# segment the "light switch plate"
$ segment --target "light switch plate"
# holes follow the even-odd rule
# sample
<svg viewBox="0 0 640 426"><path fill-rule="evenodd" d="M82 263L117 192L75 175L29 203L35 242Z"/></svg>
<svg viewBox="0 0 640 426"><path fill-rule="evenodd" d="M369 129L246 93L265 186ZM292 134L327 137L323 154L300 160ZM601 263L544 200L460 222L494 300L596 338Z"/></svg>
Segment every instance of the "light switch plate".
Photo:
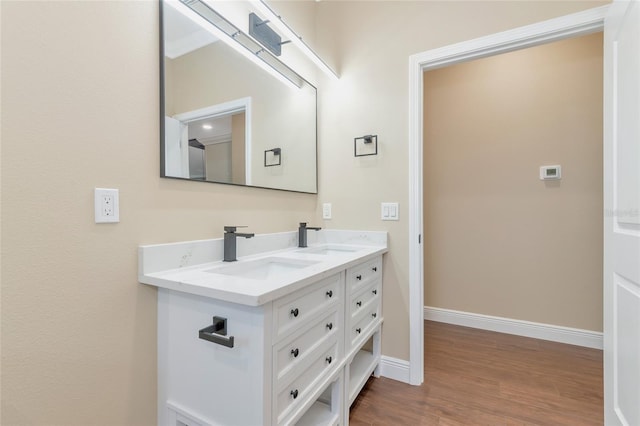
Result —
<svg viewBox="0 0 640 426"><path fill-rule="evenodd" d="M396 202L382 202L381 205L381 219L384 221L399 221L399 204Z"/></svg>
<svg viewBox="0 0 640 426"><path fill-rule="evenodd" d="M332 207L331 203L324 203L322 207L323 220L324 219L332 219Z"/></svg>

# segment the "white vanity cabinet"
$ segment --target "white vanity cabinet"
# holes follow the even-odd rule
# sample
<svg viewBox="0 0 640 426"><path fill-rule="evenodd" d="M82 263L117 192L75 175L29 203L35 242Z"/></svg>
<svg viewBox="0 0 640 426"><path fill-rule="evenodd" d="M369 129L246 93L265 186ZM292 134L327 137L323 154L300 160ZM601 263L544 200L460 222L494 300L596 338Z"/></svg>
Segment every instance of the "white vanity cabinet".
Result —
<svg viewBox="0 0 640 426"><path fill-rule="evenodd" d="M315 402L328 384L336 379L340 369L340 361L343 355L344 299L344 273L340 273L273 302L274 319L273 324L273 368L272 399L272 424L291 424L301 416L311 404ZM325 404L328 418L339 419L342 410L337 400L335 405ZM342 393L340 387L341 383L337 383L332 391L337 395Z"/></svg>
<svg viewBox="0 0 640 426"><path fill-rule="evenodd" d="M346 272L346 310L345 314L346 322L345 342L346 376L345 395L347 399L346 406L350 407L369 377L379 364L380 360L380 333L383 320L382 315L382 255L371 260L351 268Z"/></svg>
<svg viewBox="0 0 640 426"><path fill-rule="evenodd" d="M202 274L199 267L158 273L141 273L141 281L158 286L158 424L172 426L239 425L348 425L350 405L380 362L380 337L382 322L382 253L373 249L371 254L338 263L292 284L293 291L282 291L265 301L246 303L235 295L250 294L250 287L261 285L258 281L235 280L234 296L221 300L230 285L220 286L220 298L208 293L212 286L199 284Z"/></svg>
<svg viewBox="0 0 640 426"><path fill-rule="evenodd" d="M257 307L252 307L161 288L158 297L158 318L159 424L175 426L291 424L312 405L329 384L336 382L331 391L336 395L342 395L342 382L336 381L341 372L343 352L344 302L344 273L338 273L274 301ZM199 338L199 331L211 324L214 316L226 318L227 336L233 336L233 348ZM326 417L337 421L341 416L340 397L334 396L336 403L327 406Z"/></svg>

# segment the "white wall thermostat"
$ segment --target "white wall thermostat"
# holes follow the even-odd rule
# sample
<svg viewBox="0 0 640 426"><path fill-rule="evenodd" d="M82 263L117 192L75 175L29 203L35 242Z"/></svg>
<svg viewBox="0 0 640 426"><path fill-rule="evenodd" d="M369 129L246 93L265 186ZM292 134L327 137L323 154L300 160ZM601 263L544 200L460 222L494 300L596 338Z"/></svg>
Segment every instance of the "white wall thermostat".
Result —
<svg viewBox="0 0 640 426"><path fill-rule="evenodd" d="M561 165L551 165L549 166L540 166L540 180L556 180L561 179Z"/></svg>

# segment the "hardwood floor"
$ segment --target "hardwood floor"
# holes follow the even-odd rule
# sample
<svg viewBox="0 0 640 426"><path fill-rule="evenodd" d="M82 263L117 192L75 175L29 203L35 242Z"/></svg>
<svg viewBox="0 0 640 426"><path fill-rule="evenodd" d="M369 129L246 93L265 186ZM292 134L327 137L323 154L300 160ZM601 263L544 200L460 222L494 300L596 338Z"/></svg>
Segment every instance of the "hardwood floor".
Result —
<svg viewBox="0 0 640 426"><path fill-rule="evenodd" d="M425 321L425 380L422 386L413 386L385 378L371 378L351 408L350 421L351 426L374 425L444 425L448 426L473 425L575 425L586 426L603 424L603 386L602 351L593 349L434 322Z"/></svg>

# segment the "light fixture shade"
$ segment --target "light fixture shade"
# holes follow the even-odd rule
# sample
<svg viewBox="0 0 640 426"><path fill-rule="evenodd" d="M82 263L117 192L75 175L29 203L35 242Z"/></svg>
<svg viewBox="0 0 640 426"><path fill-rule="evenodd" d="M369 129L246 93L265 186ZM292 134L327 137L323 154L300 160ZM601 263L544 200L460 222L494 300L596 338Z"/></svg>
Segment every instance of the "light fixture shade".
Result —
<svg viewBox="0 0 640 426"><path fill-rule="evenodd" d="M303 41L302 37L298 36L284 21L281 17L262 0L250 0L250 3L259 11L263 14L265 19L275 26L280 32L294 44L317 66L328 76L334 79L339 79L338 73L330 67Z"/></svg>
<svg viewBox="0 0 640 426"><path fill-rule="evenodd" d="M241 31L214 10L210 6L199 0L164 0L165 4L171 7L232 48L286 85L291 88L298 89L303 86L304 80L295 72L264 49L248 35Z"/></svg>

